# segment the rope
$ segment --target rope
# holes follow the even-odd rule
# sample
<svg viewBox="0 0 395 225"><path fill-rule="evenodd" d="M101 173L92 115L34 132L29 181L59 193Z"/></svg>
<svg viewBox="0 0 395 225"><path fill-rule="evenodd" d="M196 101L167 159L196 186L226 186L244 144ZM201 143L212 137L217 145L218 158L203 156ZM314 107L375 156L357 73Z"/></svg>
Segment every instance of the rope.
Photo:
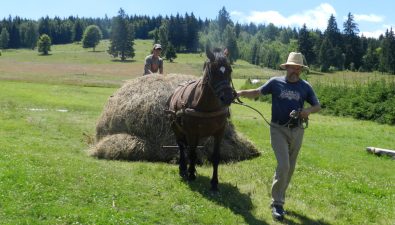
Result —
<svg viewBox="0 0 395 225"><path fill-rule="evenodd" d="M248 105L240 101L240 99L238 98L236 99L241 102L238 102L235 101L232 103L247 107L253 110L259 114L269 126L273 126L272 125L264 116L260 111L256 109L251 106Z"/></svg>
<svg viewBox="0 0 395 225"><path fill-rule="evenodd" d="M253 110L259 114L264 120L268 125L270 127L274 127L273 124L268 121L260 111L253 107L248 105L241 101L239 97L236 97L234 101L233 102L234 104L238 104L239 105L244 106ZM303 129L306 129L308 126L308 119L301 119L297 122L299 123L298 126ZM289 127L289 125L293 118L291 118L283 125L278 125L284 127ZM233 83L232 81L232 86L234 89ZM299 117L299 115L296 116ZM298 113L300 112L295 112Z"/></svg>

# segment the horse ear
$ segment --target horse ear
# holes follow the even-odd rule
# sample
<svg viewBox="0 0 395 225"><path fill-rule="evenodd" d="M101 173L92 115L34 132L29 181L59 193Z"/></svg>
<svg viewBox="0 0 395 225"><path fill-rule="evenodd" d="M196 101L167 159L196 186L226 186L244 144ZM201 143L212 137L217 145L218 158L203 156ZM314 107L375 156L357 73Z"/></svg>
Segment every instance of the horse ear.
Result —
<svg viewBox="0 0 395 225"><path fill-rule="evenodd" d="M213 53L207 48L206 49L206 56L209 58L210 62L214 62L215 61L215 57Z"/></svg>

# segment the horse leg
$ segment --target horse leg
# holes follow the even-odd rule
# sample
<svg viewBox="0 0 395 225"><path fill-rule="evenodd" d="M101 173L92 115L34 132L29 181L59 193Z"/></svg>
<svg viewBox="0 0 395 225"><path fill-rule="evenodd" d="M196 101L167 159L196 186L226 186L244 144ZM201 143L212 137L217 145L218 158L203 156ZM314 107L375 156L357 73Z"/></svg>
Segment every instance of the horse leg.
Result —
<svg viewBox="0 0 395 225"><path fill-rule="evenodd" d="M188 176L189 180L195 180L196 178L196 167L195 169L196 161L196 150L198 142L198 138L194 136L192 138L191 135L188 139L188 149L189 161Z"/></svg>
<svg viewBox="0 0 395 225"><path fill-rule="evenodd" d="M186 139L184 134L180 131L178 126L175 124L178 122L174 121L171 123L171 127L174 133L176 138L176 142L179 148L179 174L183 179L187 178L187 162L185 154Z"/></svg>
<svg viewBox="0 0 395 225"><path fill-rule="evenodd" d="M212 158L213 168L213 173L211 181L211 190L214 191L218 191L218 167L220 160L220 146L222 139L223 134L222 133L219 135L215 135L214 138L214 146Z"/></svg>
<svg viewBox="0 0 395 225"><path fill-rule="evenodd" d="M185 153L185 141L180 140L182 139L177 139L177 143L179 147L180 156L179 161L179 174L183 179L187 178L187 163Z"/></svg>

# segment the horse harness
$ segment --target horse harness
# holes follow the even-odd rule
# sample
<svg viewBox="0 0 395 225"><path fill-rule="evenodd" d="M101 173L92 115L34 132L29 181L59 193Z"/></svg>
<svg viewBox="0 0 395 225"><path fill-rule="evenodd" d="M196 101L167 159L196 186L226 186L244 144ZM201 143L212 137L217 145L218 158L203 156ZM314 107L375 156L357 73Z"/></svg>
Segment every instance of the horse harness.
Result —
<svg viewBox="0 0 395 225"><path fill-rule="evenodd" d="M188 101L182 101L181 104L181 109L176 111L175 110L171 110L169 105L169 109L164 110L166 114L168 114L174 117L174 119L176 118L180 118L184 116L189 116L203 118L211 118L224 115L227 114L229 115L229 109L228 107L224 107L217 111L209 112L202 112L195 109L189 106ZM180 95L182 97L184 93L187 88L185 87L191 85L197 82L197 80L192 80L194 81L188 81L178 86L182 88L182 91ZM169 103L170 104L170 101L173 96L171 96L168 101L168 105ZM178 92L174 92L175 95Z"/></svg>

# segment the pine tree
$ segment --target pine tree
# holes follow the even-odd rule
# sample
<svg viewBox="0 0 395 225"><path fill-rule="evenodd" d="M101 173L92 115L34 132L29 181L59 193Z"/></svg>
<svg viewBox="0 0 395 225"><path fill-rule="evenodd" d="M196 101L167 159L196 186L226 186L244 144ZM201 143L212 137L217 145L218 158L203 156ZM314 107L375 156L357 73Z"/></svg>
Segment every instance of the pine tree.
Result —
<svg viewBox="0 0 395 225"><path fill-rule="evenodd" d="M39 35L45 34L49 35L51 33L50 20L48 16L44 17L46 18L41 18L39 21L39 25L38 32L39 30Z"/></svg>
<svg viewBox="0 0 395 225"><path fill-rule="evenodd" d="M0 49L6 49L8 48L9 38L9 33L5 27L3 27L0 34Z"/></svg>
<svg viewBox="0 0 395 225"><path fill-rule="evenodd" d="M328 21L327 28L324 33L324 39L321 45L319 55L319 59L321 66L321 71L325 72L332 66L338 69L343 69L344 65L344 57L342 56L341 45L342 47L341 35L336 22L335 18L332 14Z"/></svg>
<svg viewBox="0 0 395 225"><path fill-rule="evenodd" d="M122 8L118 11L119 15L113 19L111 35L110 39L111 43L109 48L108 53L114 57L120 57L121 61L125 61L127 57L128 58L133 58L135 54L133 46L134 44L134 33L133 26L128 24L128 20L127 16Z"/></svg>
<svg viewBox="0 0 395 225"><path fill-rule="evenodd" d="M168 22L167 26L168 32L168 36L167 38L169 42L171 42L176 50L181 50L182 48L187 46L187 40L188 36L187 31L187 25L183 18L178 14L176 16L172 16L167 20Z"/></svg>
<svg viewBox="0 0 395 225"><path fill-rule="evenodd" d="M10 38L8 46L10 48L14 48L16 49L20 47L20 35L19 26L17 21L13 21L10 32L9 33Z"/></svg>
<svg viewBox="0 0 395 225"><path fill-rule="evenodd" d="M321 45L321 46L319 54L319 61L321 65L321 69L319 69L323 72L328 72L332 62L333 62L335 57L334 48L328 37L325 37Z"/></svg>
<svg viewBox="0 0 395 225"><path fill-rule="evenodd" d="M231 21L229 13L226 10L224 6L223 7L220 11L219 11L217 19L219 29L220 33L222 33L228 25L232 25L232 21Z"/></svg>
<svg viewBox="0 0 395 225"><path fill-rule="evenodd" d="M378 70L379 60L379 52L382 50L379 48L376 49L373 45L369 45L366 53L363 57L362 62L363 60L363 71L374 71Z"/></svg>
<svg viewBox="0 0 395 225"><path fill-rule="evenodd" d="M174 47L170 42L167 47L167 49L165 55L166 59L167 59L171 62L173 62L174 59L177 58L176 52Z"/></svg>
<svg viewBox="0 0 395 225"><path fill-rule="evenodd" d="M251 47L251 57L249 62L252 64L257 65L259 65L260 61L259 63L259 45L257 40L254 40Z"/></svg>
<svg viewBox="0 0 395 225"><path fill-rule="evenodd" d="M155 30L150 31L148 35L149 37L149 38L153 39L153 43L158 43L160 42L159 37L159 29L157 28L153 29Z"/></svg>
<svg viewBox="0 0 395 225"><path fill-rule="evenodd" d="M235 26L236 39L237 38L239 38L241 30L241 25L237 22Z"/></svg>
<svg viewBox="0 0 395 225"><path fill-rule="evenodd" d="M354 22L354 17L349 11L347 18L347 19L343 24L344 30L344 34L352 36L356 36L357 35L359 31L358 26L358 24Z"/></svg>
<svg viewBox="0 0 395 225"><path fill-rule="evenodd" d="M279 34L279 39L281 42L281 43L285 44L289 44L290 42L291 37L292 33L292 30L289 28L285 29L282 29Z"/></svg>
<svg viewBox="0 0 395 225"><path fill-rule="evenodd" d="M388 63L389 67L388 71L392 74L394 75L395 73L395 36L391 26L390 35L390 53Z"/></svg>
<svg viewBox="0 0 395 225"><path fill-rule="evenodd" d="M327 27L324 33L324 36L327 37L333 46L341 46L342 43L341 34L337 26L336 20L332 13L332 15L329 18Z"/></svg>
<svg viewBox="0 0 395 225"><path fill-rule="evenodd" d="M95 48L99 43L102 37L102 35L101 31L99 27L95 25L89 25L85 30L82 41L83 45L83 48L93 48L93 51L95 51Z"/></svg>
<svg viewBox="0 0 395 225"><path fill-rule="evenodd" d="M389 72L387 73L395 74L395 36L393 31L392 28L391 29L386 31L384 38L382 42L381 49L382 49L380 57L380 70L384 72Z"/></svg>
<svg viewBox="0 0 395 225"><path fill-rule="evenodd" d="M158 37L159 35L159 41L162 46L162 54L165 55L166 55L168 46L169 44L169 30L168 25L169 27L169 21L165 20L164 20L162 24L159 28L159 32ZM173 47L174 49L174 44Z"/></svg>
<svg viewBox="0 0 395 225"><path fill-rule="evenodd" d="M273 23L269 23L263 31L263 34L265 38L271 41L274 41L278 35L279 31L277 27L276 26L275 27Z"/></svg>
<svg viewBox="0 0 395 225"><path fill-rule="evenodd" d="M344 39L345 61L345 68L353 70L353 69L357 69L361 66L362 60L363 51L361 42L359 36L358 38L358 33L359 31L357 23L354 22L354 16L350 13L348 13L348 15L347 20L343 23L344 31L343 29L344 35Z"/></svg>
<svg viewBox="0 0 395 225"><path fill-rule="evenodd" d="M72 30L72 41L76 42L80 42L82 39L84 30L83 25L80 19L77 18L77 19L74 24Z"/></svg>
<svg viewBox="0 0 395 225"><path fill-rule="evenodd" d="M22 23L20 27L21 46L26 47L32 49L34 49L37 43L38 37L38 29L37 24L33 21L27 21L29 22Z"/></svg>
<svg viewBox="0 0 395 225"><path fill-rule="evenodd" d="M199 31L198 22L193 13L188 18L186 14L186 29L187 31L185 37L186 35L186 42L185 40L186 49L187 51L192 52L196 52L199 44L199 40L198 31Z"/></svg>
<svg viewBox="0 0 395 225"><path fill-rule="evenodd" d="M44 55L48 55L48 52L51 51L51 40L49 36L45 34L44 34L40 36L37 44L38 48L38 52L40 52Z"/></svg>
<svg viewBox="0 0 395 225"><path fill-rule="evenodd" d="M304 24L302 28L299 32L298 45L298 51L302 53L304 55L307 62L307 63L312 64L313 64L315 57L316 57L313 50L314 45L311 38L310 33L307 29L306 24Z"/></svg>
<svg viewBox="0 0 395 225"><path fill-rule="evenodd" d="M234 28L230 25L227 25L227 26L224 32L225 36L225 38L226 48L227 48L229 53L228 58L229 59L231 64L237 60L239 56L239 52L237 44L236 35Z"/></svg>

